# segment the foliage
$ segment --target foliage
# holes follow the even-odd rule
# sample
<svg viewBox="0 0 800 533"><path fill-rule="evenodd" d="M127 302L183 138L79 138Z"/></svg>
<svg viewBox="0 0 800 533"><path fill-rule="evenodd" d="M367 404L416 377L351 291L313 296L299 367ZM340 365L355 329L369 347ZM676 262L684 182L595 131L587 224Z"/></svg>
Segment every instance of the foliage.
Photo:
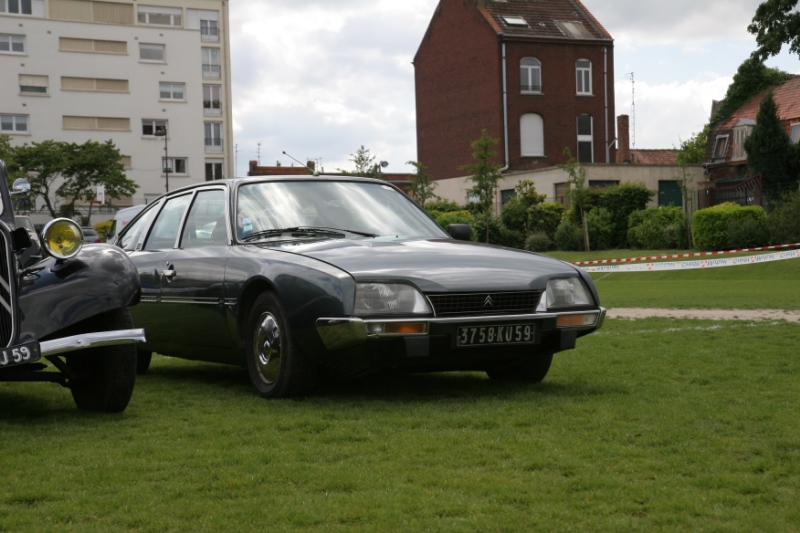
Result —
<svg viewBox="0 0 800 533"><path fill-rule="evenodd" d="M692 226L693 240L695 247L701 250L719 251L725 249L729 242L729 228L732 222L750 218L766 225L766 214L761 206L742 206L731 203L724 203L708 208L699 210L694 213Z"/></svg>
<svg viewBox="0 0 800 533"><path fill-rule="evenodd" d="M473 226L475 222L474 216L469 212L465 210L459 211L429 211L429 213L440 226L446 230L450 224L466 224Z"/></svg>
<svg viewBox="0 0 800 533"><path fill-rule="evenodd" d="M347 160L350 161L354 164L355 171L347 171L339 168L338 171L345 175L367 177L374 178L379 177L380 171L380 165L375 162L375 156L371 155L370 150L361 145L355 154L351 154L351 158Z"/></svg>
<svg viewBox="0 0 800 533"><path fill-rule="evenodd" d="M410 189L416 202L421 206L425 206L430 201L440 199L434 192L437 184L433 181L427 171L426 166L422 163L414 161L408 161L407 164L412 165L415 169L415 173L412 175Z"/></svg>
<svg viewBox="0 0 800 533"><path fill-rule="evenodd" d="M15 149L10 142L10 136L6 135L0 134L0 161L4 161L10 174L11 169L14 165Z"/></svg>
<svg viewBox="0 0 800 533"><path fill-rule="evenodd" d="M564 204L558 202L544 202L531 207L528 211L528 226L533 233L544 232L551 241L555 239L555 233L563 217L565 210Z"/></svg>
<svg viewBox="0 0 800 533"><path fill-rule="evenodd" d="M42 142L16 148L15 157L21 171L26 173L31 184L31 197L42 197L51 217L72 216L76 213L75 204L79 201L93 201L96 197L96 189L98 185L104 186L106 197L117 199L123 196L132 195L138 187L136 183L126 177L120 160L121 154L112 141L100 142L90 141L80 144L48 140ZM56 197L61 200L61 205L57 212L55 202Z"/></svg>
<svg viewBox="0 0 800 533"><path fill-rule="evenodd" d="M95 223L93 227L100 237L100 239L104 242L106 241L109 233L111 231L111 227L113 223L113 220L108 220L96 224Z"/></svg>
<svg viewBox="0 0 800 533"><path fill-rule="evenodd" d="M681 166L692 164L701 164L705 162L705 157L708 140L709 125L707 124L700 132L696 132L688 140L681 141L676 158L677 164Z"/></svg>
<svg viewBox="0 0 800 533"><path fill-rule="evenodd" d="M439 198L439 199L426 202L423 207L427 211L431 212L435 211L442 212L449 212L466 210L464 206L454 201Z"/></svg>
<svg viewBox="0 0 800 533"><path fill-rule="evenodd" d="M776 203L771 211L767 214L767 223L770 235L770 244L775 245L800 243L800 191L794 191L783 196L780 201Z"/></svg>
<svg viewBox="0 0 800 533"><path fill-rule="evenodd" d="M586 221L587 202L588 198L591 193L585 186L586 182L586 169L573 157L569 148L565 147L562 153L567 157L567 161L556 166L568 174L568 181L570 185L569 195L571 203L576 208L575 213L579 214L583 230L584 246L586 251L590 251L590 244L588 228Z"/></svg>
<svg viewBox="0 0 800 533"><path fill-rule="evenodd" d="M544 252L554 249L555 243L551 237L546 231L536 230L529 233L525 240L524 247L525 250L536 252Z"/></svg>
<svg viewBox="0 0 800 533"><path fill-rule="evenodd" d="M615 227L611 211L603 207L594 207L587 213L587 223L590 239L595 249L608 249L612 247Z"/></svg>
<svg viewBox="0 0 800 533"><path fill-rule="evenodd" d="M474 218L473 233L473 241L480 242L485 235L490 235L490 239L487 243L508 247L522 249L524 245L525 238L525 234L519 231L506 227L503 223L501 217L490 217L488 221L489 228L486 227L486 219L481 216Z"/></svg>
<svg viewBox="0 0 800 533"><path fill-rule="evenodd" d="M619 185L598 189L599 199L597 205L601 206L610 212L613 229L608 247L625 248L627 244L629 218L632 212L645 209L656 193L641 183L624 183ZM600 248L596 242L594 248Z"/></svg>
<svg viewBox="0 0 800 533"><path fill-rule="evenodd" d="M629 218L628 241L631 247L642 249L679 249L687 247L687 234L686 229L687 217L682 208L674 206L645 209L633 212Z"/></svg>
<svg viewBox="0 0 800 533"><path fill-rule="evenodd" d="M531 209L545 201L546 195L537 193L534 184L531 180L525 179L516 185L514 194L503 207L501 218L506 227L527 234L530 229L529 222Z"/></svg>
<svg viewBox="0 0 800 533"><path fill-rule="evenodd" d="M729 249L749 248L765 246L769 243L769 229L767 225L766 215L765 212L763 217L757 218L750 217L735 219L730 222L727 229L728 242L727 245Z"/></svg>
<svg viewBox="0 0 800 533"><path fill-rule="evenodd" d="M573 251L585 251L585 242L583 229L570 217L565 216L559 225L555 233L554 238L555 243L558 250Z"/></svg>
<svg viewBox="0 0 800 533"><path fill-rule="evenodd" d="M796 8L797 0L766 0L759 5L751 23L747 28L750 33L756 36L757 50L753 52L753 57L763 60L769 57L779 54L784 44L789 44L790 52L800 55L800 15Z"/></svg>
<svg viewBox="0 0 800 533"><path fill-rule="evenodd" d="M715 114L711 120L712 125L726 118L753 96L775 85L782 83L789 79L791 75L777 69L767 67L759 60L751 57L745 60L739 67L733 78L733 82L729 87Z"/></svg>
<svg viewBox="0 0 800 533"><path fill-rule="evenodd" d="M800 171L800 152L797 147L792 145L789 137L779 120L777 106L770 92L762 100L758 113L756 123L750 135L745 139L744 146L747 153L747 164L753 173L761 173L765 192L770 200L778 199L780 191L797 187L798 171Z"/></svg>
<svg viewBox="0 0 800 533"><path fill-rule="evenodd" d="M477 198L476 205L483 219L483 228L485 232L485 242L489 243L491 220L494 210L494 203L498 181L503 177L499 171L501 166L493 163L497 153L491 148L499 143L499 139L491 137L484 128L480 138L470 144L473 150L472 156L476 162L460 167L472 175L467 179L474 184L468 191L470 195Z"/></svg>

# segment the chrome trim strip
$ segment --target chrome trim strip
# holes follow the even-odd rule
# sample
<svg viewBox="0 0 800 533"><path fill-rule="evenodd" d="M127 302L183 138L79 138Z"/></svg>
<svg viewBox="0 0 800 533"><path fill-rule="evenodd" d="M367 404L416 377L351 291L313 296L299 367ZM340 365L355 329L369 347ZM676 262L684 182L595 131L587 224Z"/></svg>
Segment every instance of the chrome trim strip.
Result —
<svg viewBox="0 0 800 533"><path fill-rule="evenodd" d="M94 347L136 343L146 341L144 329L126 329L83 334L46 341L40 343L41 352L43 356L49 356Z"/></svg>

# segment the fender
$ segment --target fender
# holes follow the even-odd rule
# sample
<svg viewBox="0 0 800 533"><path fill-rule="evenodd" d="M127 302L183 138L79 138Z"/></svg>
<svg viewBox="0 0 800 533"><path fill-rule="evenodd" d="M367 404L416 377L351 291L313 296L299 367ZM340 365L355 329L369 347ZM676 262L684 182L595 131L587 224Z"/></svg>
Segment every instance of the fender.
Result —
<svg viewBox="0 0 800 533"><path fill-rule="evenodd" d="M75 257L65 261L58 261L51 257L45 259L21 272L18 282L20 315L19 342L44 339L76 323L105 312L138 304L141 293L138 272L126 253L115 246L104 244L86 244Z"/></svg>

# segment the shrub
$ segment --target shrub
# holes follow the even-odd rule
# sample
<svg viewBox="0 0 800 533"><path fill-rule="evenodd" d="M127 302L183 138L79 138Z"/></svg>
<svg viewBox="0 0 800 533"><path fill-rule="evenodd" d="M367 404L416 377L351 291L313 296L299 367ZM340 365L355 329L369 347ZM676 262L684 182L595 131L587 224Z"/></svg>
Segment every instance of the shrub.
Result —
<svg viewBox="0 0 800 533"><path fill-rule="evenodd" d="M625 248L628 244L627 240L629 224L628 224L631 213L638 210L644 210L655 195L655 191L649 190L643 183L626 183L618 185L599 189L599 200L597 204L610 211L613 228L610 247Z"/></svg>
<svg viewBox="0 0 800 533"><path fill-rule="evenodd" d="M523 232L527 230L528 216L528 207L515 196L510 199L507 203L502 206L501 219L504 225L508 228Z"/></svg>
<svg viewBox="0 0 800 533"><path fill-rule="evenodd" d="M571 216L566 216L559 225L555 233L555 242L558 249L565 251L582 251L585 249L583 231L580 225L575 223Z"/></svg>
<svg viewBox="0 0 800 533"><path fill-rule="evenodd" d="M766 216L759 219L748 217L734 219L730 221L727 231L728 241L727 246L732 249L758 247L767 245L769 241L769 231L766 221Z"/></svg>
<svg viewBox="0 0 800 533"><path fill-rule="evenodd" d="M611 212L607 209L602 207L595 207L588 213L587 218L590 246L592 250L604 250L609 249L613 246L614 225Z"/></svg>
<svg viewBox="0 0 800 533"><path fill-rule="evenodd" d="M688 241L686 226L687 218L681 207L670 206L646 209L633 212L629 218L629 227L627 241L632 248L652 249L667 249L684 248L688 246Z"/></svg>
<svg viewBox="0 0 800 533"><path fill-rule="evenodd" d="M770 238L770 243L774 245L787 244L792 244L800 242L800 190L784 195L767 216L767 226L769 230Z"/></svg>
<svg viewBox="0 0 800 533"><path fill-rule="evenodd" d="M429 201L424 204L424 209L430 213L433 212L452 212L465 210L465 207L453 201L440 199L440 200Z"/></svg>
<svg viewBox="0 0 800 533"><path fill-rule="evenodd" d="M524 233L506 227L498 217L493 217L489 219L489 244L495 244L497 245L521 249L524 244ZM486 230L485 219L482 217L475 217L475 221L472 230L472 240L478 242L486 242Z"/></svg>
<svg viewBox="0 0 800 533"><path fill-rule="evenodd" d="M758 224L766 224L766 214L761 206L741 206L731 203L724 203L713 207L700 210L694 213L692 235L695 247L702 250L720 250L729 246L729 228L733 221L751 218Z"/></svg>
<svg viewBox="0 0 800 533"><path fill-rule="evenodd" d="M472 214L467 211L457 211L447 212L431 211L429 213L440 226L446 230L449 224L454 224L459 223L468 224L474 228L475 220Z"/></svg>
<svg viewBox="0 0 800 533"><path fill-rule="evenodd" d="M528 228L534 232L544 232L551 241L554 240L556 231L563 217L565 210L564 206L559 202L549 202L538 204L528 209Z"/></svg>
<svg viewBox="0 0 800 533"><path fill-rule="evenodd" d="M554 241L550 237L545 231L534 231L528 234L525 240L524 247L525 250L536 252L545 252L553 249L555 245Z"/></svg>

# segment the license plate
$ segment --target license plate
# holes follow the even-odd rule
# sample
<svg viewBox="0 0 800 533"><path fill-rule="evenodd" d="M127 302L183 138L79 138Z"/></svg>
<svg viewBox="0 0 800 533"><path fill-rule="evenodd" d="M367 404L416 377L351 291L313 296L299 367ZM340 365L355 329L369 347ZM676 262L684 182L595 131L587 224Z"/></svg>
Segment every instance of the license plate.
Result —
<svg viewBox="0 0 800 533"><path fill-rule="evenodd" d="M534 344L538 342L536 324L507 324L505 325L469 326L458 327L456 341L456 347L495 345L526 344Z"/></svg>
<svg viewBox="0 0 800 533"><path fill-rule="evenodd" d="M18 365L25 364L37 361L41 358L40 346L38 342L29 342L20 345L8 347L0 349L0 368L8 367Z"/></svg>

